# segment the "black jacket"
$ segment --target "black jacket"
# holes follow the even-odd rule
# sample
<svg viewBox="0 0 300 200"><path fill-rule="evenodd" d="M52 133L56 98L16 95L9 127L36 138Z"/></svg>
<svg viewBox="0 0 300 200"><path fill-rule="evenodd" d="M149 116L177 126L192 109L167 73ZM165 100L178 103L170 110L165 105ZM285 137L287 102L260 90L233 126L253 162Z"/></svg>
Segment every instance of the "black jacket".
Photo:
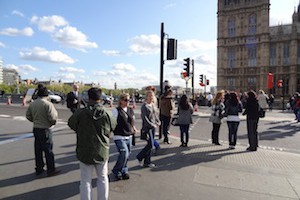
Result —
<svg viewBox="0 0 300 200"><path fill-rule="evenodd" d="M133 134L133 129L132 127L134 123L134 114L133 109L129 107L127 108L127 112L124 111L121 107L117 107L118 113L117 121L117 125L114 131L114 135L129 136Z"/></svg>
<svg viewBox="0 0 300 200"><path fill-rule="evenodd" d="M256 100L254 101L247 101L245 107L245 112L244 110L243 115L247 115L247 119L252 120L257 120L259 117L259 105L257 101Z"/></svg>
<svg viewBox="0 0 300 200"><path fill-rule="evenodd" d="M67 107L70 108L78 108L78 103L79 105L78 97L72 92L74 91L70 92L67 94L67 101L66 99L67 103ZM74 104L74 101L76 98L77 102L77 103Z"/></svg>

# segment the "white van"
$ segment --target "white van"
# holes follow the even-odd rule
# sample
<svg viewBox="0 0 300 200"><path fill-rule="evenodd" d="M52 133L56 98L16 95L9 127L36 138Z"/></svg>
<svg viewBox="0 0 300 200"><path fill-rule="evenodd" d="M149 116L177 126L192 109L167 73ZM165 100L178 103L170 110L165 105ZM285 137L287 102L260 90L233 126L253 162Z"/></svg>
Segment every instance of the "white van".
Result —
<svg viewBox="0 0 300 200"><path fill-rule="evenodd" d="M59 103L63 100L62 99L59 95L55 95L52 91L48 90L49 94L49 98L52 103ZM26 102L31 102L33 101L32 96L34 94L35 88L32 88L28 89L28 90L25 97Z"/></svg>

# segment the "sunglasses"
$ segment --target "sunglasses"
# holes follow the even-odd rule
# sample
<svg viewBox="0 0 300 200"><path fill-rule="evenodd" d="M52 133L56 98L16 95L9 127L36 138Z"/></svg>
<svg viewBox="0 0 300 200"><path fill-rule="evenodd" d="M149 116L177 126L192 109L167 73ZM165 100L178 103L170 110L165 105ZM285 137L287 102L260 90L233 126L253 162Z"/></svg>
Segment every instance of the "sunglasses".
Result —
<svg viewBox="0 0 300 200"><path fill-rule="evenodd" d="M131 101L128 99L123 99L123 101L127 102Z"/></svg>

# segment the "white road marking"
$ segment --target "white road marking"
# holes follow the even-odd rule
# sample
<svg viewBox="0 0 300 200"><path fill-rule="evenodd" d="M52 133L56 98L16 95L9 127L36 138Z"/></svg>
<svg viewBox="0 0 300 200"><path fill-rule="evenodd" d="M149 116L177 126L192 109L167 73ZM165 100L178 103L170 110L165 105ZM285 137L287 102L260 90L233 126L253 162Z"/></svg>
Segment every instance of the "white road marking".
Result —
<svg viewBox="0 0 300 200"><path fill-rule="evenodd" d="M14 142L18 141L22 139L28 138L33 136L33 133L24 133L24 135L9 139L1 141L0 140L0 145L1 145ZM61 127L55 128L51 128L51 129L54 135L55 134L57 134L54 132L57 132L61 130L63 130L70 127L66 126L63 126Z"/></svg>
<svg viewBox="0 0 300 200"><path fill-rule="evenodd" d="M12 116L8 115L0 115L0 117L6 118L10 118Z"/></svg>

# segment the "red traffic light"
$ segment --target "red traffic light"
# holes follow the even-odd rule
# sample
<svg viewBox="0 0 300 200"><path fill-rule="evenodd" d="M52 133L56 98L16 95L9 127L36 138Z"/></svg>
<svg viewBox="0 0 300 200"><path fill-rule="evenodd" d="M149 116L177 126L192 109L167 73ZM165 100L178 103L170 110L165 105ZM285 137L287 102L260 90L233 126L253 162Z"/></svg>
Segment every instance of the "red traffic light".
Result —
<svg viewBox="0 0 300 200"><path fill-rule="evenodd" d="M188 72L184 71L182 73L181 71L181 76L183 79L187 77L187 73Z"/></svg>
<svg viewBox="0 0 300 200"><path fill-rule="evenodd" d="M209 80L207 79L206 81L206 85L209 85Z"/></svg>
<svg viewBox="0 0 300 200"><path fill-rule="evenodd" d="M277 87L279 88L283 87L283 80L278 80L277 83Z"/></svg>

